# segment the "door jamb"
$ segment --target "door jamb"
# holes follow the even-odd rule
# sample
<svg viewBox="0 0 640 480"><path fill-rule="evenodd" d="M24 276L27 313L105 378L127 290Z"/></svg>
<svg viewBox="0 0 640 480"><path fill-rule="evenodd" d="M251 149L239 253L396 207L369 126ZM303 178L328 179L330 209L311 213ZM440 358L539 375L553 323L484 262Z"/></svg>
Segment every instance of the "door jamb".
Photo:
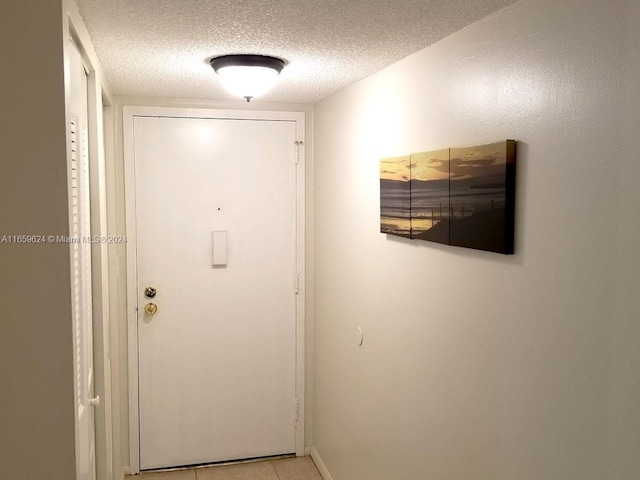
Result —
<svg viewBox="0 0 640 480"><path fill-rule="evenodd" d="M296 123L296 144L291 147L297 149L296 198L296 259L298 278L296 302L296 400L297 415L296 430L296 457L305 455L304 437L305 429L305 285L305 230L306 222L305 207L306 203L305 182L305 112L230 110L135 106L124 106L123 111L124 168L125 180L126 242L126 255L128 368L129 430L129 453L130 457L129 474L140 474L139 399L139 380L137 293L137 252L135 197L134 140L134 117L168 117L280 121L292 121Z"/></svg>
<svg viewBox="0 0 640 480"><path fill-rule="evenodd" d="M69 49L74 48L78 50L87 76L87 110L88 148L90 167L90 232L93 237L98 236L103 239L106 234L106 198L104 192L104 164L106 160L102 110L104 106L111 103L111 95L89 36L75 4L72 0L62 0L63 49L65 70L67 73ZM107 348L110 343L108 328L110 320L108 304L109 291L108 280L108 265L109 255L106 243L92 244L91 253L92 275L91 297L93 310L93 333L92 337L94 393L100 392L105 398L94 408L94 434L96 479L113 478L113 457L114 439L112 429L111 379L110 375L111 359ZM65 75L65 109L68 113L69 86Z"/></svg>

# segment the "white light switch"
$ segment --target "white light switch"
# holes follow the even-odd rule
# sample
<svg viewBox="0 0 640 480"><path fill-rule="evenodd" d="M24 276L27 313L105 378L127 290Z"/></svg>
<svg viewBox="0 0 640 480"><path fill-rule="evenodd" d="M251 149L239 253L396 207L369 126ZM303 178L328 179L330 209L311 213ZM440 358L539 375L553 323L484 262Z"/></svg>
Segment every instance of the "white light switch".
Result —
<svg viewBox="0 0 640 480"><path fill-rule="evenodd" d="M212 267L221 267L227 265L227 231L212 231Z"/></svg>

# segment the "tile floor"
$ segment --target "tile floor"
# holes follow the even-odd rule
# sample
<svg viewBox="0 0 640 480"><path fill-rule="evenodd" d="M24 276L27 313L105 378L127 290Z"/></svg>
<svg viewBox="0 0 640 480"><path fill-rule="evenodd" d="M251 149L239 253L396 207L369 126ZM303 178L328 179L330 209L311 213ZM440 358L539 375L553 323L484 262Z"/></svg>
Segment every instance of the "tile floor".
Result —
<svg viewBox="0 0 640 480"><path fill-rule="evenodd" d="M278 459L247 463L207 467L177 471L144 473L139 476L127 476L126 480L323 480L310 456L293 458Z"/></svg>

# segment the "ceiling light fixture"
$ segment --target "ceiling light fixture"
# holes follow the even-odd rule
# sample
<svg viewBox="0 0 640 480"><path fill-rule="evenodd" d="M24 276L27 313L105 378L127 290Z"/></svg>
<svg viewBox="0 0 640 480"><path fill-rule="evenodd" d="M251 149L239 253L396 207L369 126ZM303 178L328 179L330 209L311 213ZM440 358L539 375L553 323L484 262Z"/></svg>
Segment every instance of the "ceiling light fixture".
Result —
<svg viewBox="0 0 640 480"><path fill-rule="evenodd" d="M253 98L266 93L275 83L277 77L284 67L285 63L282 59L270 56L254 55L226 55L213 58L210 61L211 66L220 77L224 87L230 93L244 97L248 102Z"/></svg>

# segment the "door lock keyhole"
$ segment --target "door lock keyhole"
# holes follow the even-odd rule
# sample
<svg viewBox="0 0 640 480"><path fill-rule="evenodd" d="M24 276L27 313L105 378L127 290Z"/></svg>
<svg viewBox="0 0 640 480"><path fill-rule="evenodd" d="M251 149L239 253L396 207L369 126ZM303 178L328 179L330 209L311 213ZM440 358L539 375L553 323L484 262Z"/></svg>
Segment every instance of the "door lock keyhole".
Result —
<svg viewBox="0 0 640 480"><path fill-rule="evenodd" d="M146 297L150 299L155 297L157 293L157 292L156 288L152 287L146 287L144 291L145 298Z"/></svg>

